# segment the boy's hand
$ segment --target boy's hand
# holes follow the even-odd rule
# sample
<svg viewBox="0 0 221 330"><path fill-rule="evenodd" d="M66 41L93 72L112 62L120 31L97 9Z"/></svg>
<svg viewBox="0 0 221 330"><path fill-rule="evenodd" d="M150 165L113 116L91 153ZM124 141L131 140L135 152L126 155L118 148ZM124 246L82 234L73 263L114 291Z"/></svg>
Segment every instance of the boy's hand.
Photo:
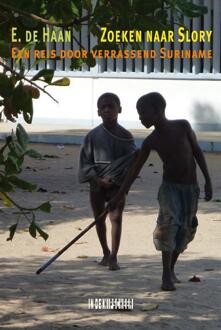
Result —
<svg viewBox="0 0 221 330"><path fill-rule="evenodd" d="M113 183L110 178L100 178L99 181L100 188L101 187L105 189L108 189L112 187L113 185Z"/></svg>
<svg viewBox="0 0 221 330"><path fill-rule="evenodd" d="M205 199L206 201L210 201L212 198L212 193L213 195L212 191L212 187L211 182L206 182L205 187L204 185L205 193Z"/></svg>

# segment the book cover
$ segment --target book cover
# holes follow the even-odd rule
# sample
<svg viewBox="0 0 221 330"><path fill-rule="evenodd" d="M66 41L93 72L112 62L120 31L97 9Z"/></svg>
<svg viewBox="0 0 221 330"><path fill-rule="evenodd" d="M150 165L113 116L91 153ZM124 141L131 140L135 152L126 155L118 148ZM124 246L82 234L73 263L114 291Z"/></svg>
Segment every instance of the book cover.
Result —
<svg viewBox="0 0 221 330"><path fill-rule="evenodd" d="M221 146L220 49L221 4L219 0L150 0L146 1L134 0L113 1L105 0L38 0L0 1L0 127L1 151L0 158L1 298L1 325L3 329L84 329L163 329L184 329L220 328L219 300L220 274L219 232L220 214L220 150ZM213 183L214 197L208 204L204 200L204 182L199 170L198 178L201 191L198 215L200 223L196 237L178 262L177 271L182 283L177 285L177 292L163 292L160 287L161 281L161 255L155 249L152 238L158 212L158 191L162 178L162 164L156 153L152 152L141 172L128 194L123 216L122 234L118 257L121 269L116 271L98 265L102 252L94 225L89 195L89 186L78 183L78 171L80 147L87 133L101 123L97 110L97 99L105 92L115 93L119 98L122 110L118 117L119 123L133 134L138 149L152 129L147 130L140 122L135 103L144 94L155 92L161 93L167 102L166 115L168 119L187 119L195 131L200 145L205 154ZM107 217L107 238L111 246L111 223ZM72 245L66 245L79 235L83 236ZM42 265L47 267L37 276L36 272ZM66 250L58 257L59 251L67 246ZM51 264L45 264L50 259Z"/></svg>

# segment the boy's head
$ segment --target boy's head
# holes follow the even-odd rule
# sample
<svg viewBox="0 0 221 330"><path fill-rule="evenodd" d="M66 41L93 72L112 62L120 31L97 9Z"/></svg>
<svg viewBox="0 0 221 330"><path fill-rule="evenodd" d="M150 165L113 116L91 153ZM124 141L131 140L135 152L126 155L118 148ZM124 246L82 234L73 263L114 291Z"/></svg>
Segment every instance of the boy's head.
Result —
<svg viewBox="0 0 221 330"><path fill-rule="evenodd" d="M102 119L104 123L106 122L110 122L117 121L118 114L121 113L121 108L120 101L119 97L115 94L111 93L104 93L99 97L97 102L98 114Z"/></svg>
<svg viewBox="0 0 221 330"><path fill-rule="evenodd" d="M136 105L139 116L141 122L145 127L149 128L154 125L158 122L160 118L164 117L165 112L166 102L164 98L161 94L156 92L154 92L146 94L139 98Z"/></svg>

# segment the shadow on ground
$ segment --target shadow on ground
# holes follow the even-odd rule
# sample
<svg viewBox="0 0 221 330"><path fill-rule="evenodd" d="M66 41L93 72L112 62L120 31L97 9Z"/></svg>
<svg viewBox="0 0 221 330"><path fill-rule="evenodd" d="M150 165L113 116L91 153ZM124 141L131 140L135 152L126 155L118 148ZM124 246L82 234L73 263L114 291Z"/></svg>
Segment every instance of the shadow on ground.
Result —
<svg viewBox="0 0 221 330"><path fill-rule="evenodd" d="M136 257L128 255L120 256L122 268L119 272L111 272L96 264L94 256L85 260L62 261L58 260L46 271L40 275L35 275L36 270L42 262L41 258L24 259L19 258L13 259L1 258L0 288L1 306L0 329L25 329L29 330L72 329L76 328L89 329L178 329L220 329L221 315L220 301L221 289L221 260L203 258L192 260L185 260L185 254L179 264L177 270L182 281L177 287L177 292L162 293L160 289L161 265L159 256L146 256ZM110 298L108 297L134 298L134 310L129 312L87 310L88 298ZM157 310L141 312L142 303L151 303L160 305ZM187 280L194 275L198 275L201 279L201 283L194 283Z"/></svg>

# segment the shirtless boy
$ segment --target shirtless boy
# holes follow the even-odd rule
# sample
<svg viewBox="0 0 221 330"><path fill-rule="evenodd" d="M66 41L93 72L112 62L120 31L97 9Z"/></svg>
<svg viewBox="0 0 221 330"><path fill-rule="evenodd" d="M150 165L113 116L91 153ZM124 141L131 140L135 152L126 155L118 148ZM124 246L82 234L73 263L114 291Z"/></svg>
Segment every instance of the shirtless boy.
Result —
<svg viewBox="0 0 221 330"><path fill-rule="evenodd" d="M171 291L176 289L174 284L179 282L175 274L174 269L177 260L180 254L187 248L187 244L194 238L198 222L196 216L199 193L196 174L196 162L199 166L205 179L205 200L208 201L212 199L212 186L205 159L203 154L197 142L196 137L188 121L184 120L168 120L165 116L166 101L161 94L154 92L142 96L137 102L137 109L141 123L147 128L156 127L153 131L144 141L138 156L120 189L117 194L109 203L110 207L114 207L129 189L148 157L151 150L155 150L159 155L163 163L163 180L158 192L159 208L159 213L155 230L153 236L156 249L162 251L163 274L162 275L162 289L166 291Z"/></svg>
<svg viewBox="0 0 221 330"><path fill-rule="evenodd" d="M86 182L90 182L90 201L95 219L105 210L105 203L109 201L118 191L120 186L124 179L128 170L134 159L136 147L131 133L118 124L118 115L121 111L120 101L117 95L110 93L105 93L100 96L97 102L98 114L101 118L103 123L92 130L88 134L85 138L84 144L81 150L79 172L79 180L81 183ZM111 252L108 246L106 234L106 223L105 225L106 216L100 219L96 226L97 233L103 252L103 257L99 265L108 266L110 270L117 270L120 268L117 260L117 255L120 243L122 223L122 215L125 203L125 196L122 197L116 207L111 208L109 215L112 228L111 232L112 240L112 245Z"/></svg>

